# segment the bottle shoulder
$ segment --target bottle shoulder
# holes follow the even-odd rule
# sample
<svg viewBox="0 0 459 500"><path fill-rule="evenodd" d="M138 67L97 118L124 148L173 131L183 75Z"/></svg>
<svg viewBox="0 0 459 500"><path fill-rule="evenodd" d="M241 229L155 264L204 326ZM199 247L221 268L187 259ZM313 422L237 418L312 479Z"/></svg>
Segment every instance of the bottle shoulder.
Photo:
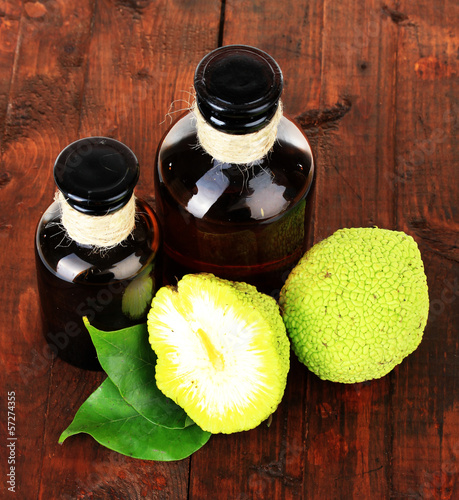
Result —
<svg viewBox="0 0 459 500"><path fill-rule="evenodd" d="M80 244L69 238L61 222L61 215L58 203L54 202L45 212L38 223L35 236L35 251L38 265L42 265L49 271L65 281L78 283L97 284L113 282L133 278L150 266L153 262L160 245L160 235L158 222L151 208L142 199L136 199L136 223L133 232L125 241L113 248L105 250L96 250L90 246Z"/></svg>
<svg viewBox="0 0 459 500"><path fill-rule="evenodd" d="M199 146L196 131L196 124L192 113L188 113L177 121L166 135L159 149L157 161L157 192L160 198L166 197L196 217L223 221L242 222L266 220L278 216L294 206L307 196L312 183L314 172L314 161L310 146L302 131L290 119L283 117L279 126L276 141L272 149L265 158L248 165L242 165L223 163L213 159Z"/></svg>

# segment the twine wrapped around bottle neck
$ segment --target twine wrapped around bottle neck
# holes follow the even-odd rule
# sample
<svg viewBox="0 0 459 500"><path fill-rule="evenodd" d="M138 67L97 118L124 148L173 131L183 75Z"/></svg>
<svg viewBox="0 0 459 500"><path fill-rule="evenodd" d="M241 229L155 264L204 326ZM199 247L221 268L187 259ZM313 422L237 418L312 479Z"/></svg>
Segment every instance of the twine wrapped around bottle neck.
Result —
<svg viewBox="0 0 459 500"><path fill-rule="evenodd" d="M270 151L274 144L276 139L278 126L283 114L282 102L280 101L275 114L269 123L263 128L258 131L252 133L241 135L236 135L222 132L212 127L204 118L200 112L195 102L191 108L197 120L197 134L199 143L206 152L215 159L224 163L248 164L261 159Z"/></svg>
<svg viewBox="0 0 459 500"><path fill-rule="evenodd" d="M100 216L89 215L82 213L70 206L61 191L56 191L55 200L59 203L61 214L62 225L70 238L78 243L91 246L101 250L107 250L114 247L124 241L133 231L135 224L135 195L131 197L127 204L115 212Z"/></svg>

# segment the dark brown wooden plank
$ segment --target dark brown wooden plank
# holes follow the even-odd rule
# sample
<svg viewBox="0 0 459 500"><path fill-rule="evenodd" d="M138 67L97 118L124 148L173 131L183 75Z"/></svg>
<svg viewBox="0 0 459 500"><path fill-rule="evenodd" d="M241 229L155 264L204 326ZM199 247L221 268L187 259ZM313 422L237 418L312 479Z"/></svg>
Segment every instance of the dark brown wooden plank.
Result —
<svg viewBox="0 0 459 500"><path fill-rule="evenodd" d="M274 4L227 2L223 42L253 44L271 53L282 67L286 81L284 100L287 113L295 117L310 138L316 153L318 168L314 217L314 237L316 242L342 227L377 225L388 228L394 225L394 193L381 189L381 174L393 172L394 69L396 52L396 27L382 14L379 2L334 2L285 2ZM215 495L215 486L201 478L211 474L224 477L227 490L244 498L263 498L268 492L275 498L385 498L390 494L386 476L391 472L387 452L390 443L384 438L389 425L388 400L390 382L388 378L366 384L348 386L323 382L308 373L305 367L294 361L284 401L272 420L278 431L269 433L262 429L236 436L213 438L212 444L192 460L191 492L198 498Z"/></svg>
<svg viewBox="0 0 459 500"><path fill-rule="evenodd" d="M334 498L453 499L459 497L458 310L458 135L459 131L457 1L432 2L318 1L255 2L196 0L80 0L26 1L0 0L0 230L2 285L0 289L0 385L4 402L9 391L16 391L16 490L19 498L148 498L315 499ZM285 396L269 427L264 424L252 431L228 436L216 435L190 459L173 463L157 463L130 459L101 447L90 436L74 436L60 446L56 442L80 405L101 381L104 375L85 372L51 359L40 334L33 256L34 225L53 197L52 163L61 148L78 137L100 134L118 138L134 149L143 167L138 192L153 203L153 166L155 149L169 122L167 112L187 107L196 63L219 43L251 43L274 55L282 67L286 83L284 95L285 111L300 123L313 144L318 166L312 240L317 242L342 226L374 225L405 230L419 242L429 280L431 312L421 347L384 379L357 385L330 384L312 375L293 357ZM0 466L5 491L7 466L7 422L1 419ZM220 27L221 6L226 14Z"/></svg>
<svg viewBox="0 0 459 500"><path fill-rule="evenodd" d="M2 139L5 127L5 121L14 66L16 50L18 43L18 36L20 28L20 22L22 9L22 5L12 1L2 3L0 7L0 67L2 70L0 76L0 148L2 143ZM11 180L11 174L2 162L0 168L0 190L4 187L8 185ZM0 217L0 232L7 234L11 227L4 215Z"/></svg>
<svg viewBox="0 0 459 500"><path fill-rule="evenodd" d="M2 174L6 173L9 182L3 186L1 199L2 227L0 235L3 250L1 256L2 282L12 284L1 288L1 324L0 346L2 370L0 376L2 390L16 392L16 406L15 410L17 435L16 458L16 493L21 497L37 498L41 477L45 429L48 406L49 379L53 361L40 333L33 250L35 226L41 213L50 202L53 194L52 184L52 164L62 142L67 142L78 123L79 109L79 96L84 76L81 68L64 65L61 61L66 57L66 38L76 33L89 33L92 2L84 1L47 4L18 4L15 8L22 11L14 64L2 140ZM72 22L75 15L87 22L63 24L63 16ZM2 448L2 476L6 464Z"/></svg>
<svg viewBox="0 0 459 500"><path fill-rule="evenodd" d="M7 107L9 97L9 93L17 44L17 39L19 30L22 7L20 3L11 0L0 3L0 67L2 70L0 74L0 124L4 123ZM6 182L4 177L0 182Z"/></svg>
<svg viewBox="0 0 459 500"><path fill-rule="evenodd" d="M94 36L91 47L91 62L89 66L81 121L80 136L103 134L124 141L138 156L141 167L141 178L139 184L139 193L153 203L153 168L156 149L161 138L175 117L190 106L194 70L201 58L217 44L220 14L220 6L209 0L190 2L182 0L177 2L157 1L124 1L102 0L98 5Z"/></svg>
<svg viewBox="0 0 459 500"><path fill-rule="evenodd" d="M394 137L393 133L396 51L396 27L382 14L380 2L336 2L327 4L324 15L322 82L318 126L310 119L315 117L309 113L301 117L307 130L319 136L319 168L315 236L317 242L341 227L378 226L395 230L394 193L383 187L382 180L393 172ZM391 470L388 433L390 418L388 403L390 391L390 377L359 384L347 385L333 384L309 377L307 399L309 403L307 451L305 469L305 498L390 498L390 485L386 482Z"/></svg>
<svg viewBox="0 0 459 500"><path fill-rule="evenodd" d="M305 369L292 356L292 366L284 400L273 416L271 425L262 424L252 431L225 436L219 435L213 437L203 450L193 456L191 466L190 498L231 498L242 500L257 498L302 498L303 489L304 443L307 432L307 422L302 418L305 413L304 395L305 389ZM321 38L322 2L289 2L285 3L271 2L247 2L227 1L225 7L225 18L223 34L223 45L241 43L256 46L272 55L281 66L285 79L284 104L287 115L298 114L305 109L319 107L321 52L320 48ZM307 33L307 27L311 27L311 37Z"/></svg>
<svg viewBox="0 0 459 500"><path fill-rule="evenodd" d="M399 227L413 235L419 242L427 273L431 306L428 324L420 348L394 373L392 405L393 411L393 465L392 494L394 498L414 498L451 499L459 497L459 405L457 400L459 373L458 364L459 220L457 210L458 164L459 150L457 141L459 126L458 71L458 41L459 5L453 1L439 3L420 0L415 7L408 2L400 2L397 79L396 166L394 185L398 198L397 216Z"/></svg>
<svg viewBox="0 0 459 500"><path fill-rule="evenodd" d="M137 192L153 202L153 164L157 145L168 124L165 119L172 100L184 98L182 90L189 90L189 82L195 65L205 53L213 47L217 38L220 13L219 6L209 2L201 2L196 5L185 2L151 1L141 2L100 0L96 3L91 26L92 31L87 53L85 76L78 127L73 130L74 139L87 136L102 135L116 138L131 147L139 159L141 166L141 181ZM53 368L46 431L44 439L44 456L53 458L43 462L40 498L57 498L62 490L70 498L186 498L189 478L189 459L172 463L141 461L122 456L99 445L88 436L77 436L70 438L60 447L57 443L60 434L72 419L77 408L100 382L101 376L68 369L64 363L57 362Z"/></svg>

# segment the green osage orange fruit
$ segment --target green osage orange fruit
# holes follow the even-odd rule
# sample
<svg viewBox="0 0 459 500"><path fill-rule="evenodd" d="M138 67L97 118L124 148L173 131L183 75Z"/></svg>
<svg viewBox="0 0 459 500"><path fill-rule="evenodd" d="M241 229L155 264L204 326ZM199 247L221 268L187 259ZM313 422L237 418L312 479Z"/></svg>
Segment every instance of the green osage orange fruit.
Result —
<svg viewBox="0 0 459 500"><path fill-rule="evenodd" d="M428 287L420 252L414 239L403 232L377 228L345 228L337 231L331 236L312 247L303 257L290 274L281 292L279 302L286 327L295 353L301 362L322 379L345 383L355 383L379 378L387 374L407 356L417 348L421 341L427 320L429 307Z"/></svg>

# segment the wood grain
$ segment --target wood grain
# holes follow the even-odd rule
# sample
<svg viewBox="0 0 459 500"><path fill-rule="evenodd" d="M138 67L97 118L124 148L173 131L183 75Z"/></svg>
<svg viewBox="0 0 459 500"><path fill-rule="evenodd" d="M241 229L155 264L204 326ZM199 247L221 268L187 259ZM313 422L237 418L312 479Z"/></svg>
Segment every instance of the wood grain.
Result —
<svg viewBox="0 0 459 500"><path fill-rule="evenodd" d="M431 303L429 319L421 347L392 375L393 494L395 498L431 498L454 499L459 495L458 473L459 441L458 367L457 363L458 347L457 327L459 323L458 305L459 247L459 220L457 211L459 103L457 72L459 5L455 2L435 3L419 1L415 9L407 2L401 2L399 10L406 17L398 25L398 54L396 106L397 111L394 191L397 197L397 221L399 228L413 235L419 243L426 267Z"/></svg>
<svg viewBox="0 0 459 500"><path fill-rule="evenodd" d="M301 498L303 494L304 446L308 429L305 400L306 386L306 370L293 358L286 394L269 427L264 424L252 431L228 436L214 436L205 448L193 456L191 466L190 498L231 498L242 500L257 498ZM322 2L248 2L226 1L224 27L222 40L224 45L242 43L256 46L272 55L280 65L284 75L285 83L283 101L287 115L299 114L305 110L318 108L321 77L321 62ZM312 31L309 37L308 28Z"/></svg>
<svg viewBox="0 0 459 500"><path fill-rule="evenodd" d="M106 0L95 3L91 27L91 36L87 51L87 61L79 125L74 138L101 135L117 138L131 147L138 157L141 165L141 181L137 192L152 201L153 158L161 135L159 124L164 121L170 103L185 86L191 67L189 61L198 61L213 45L218 25L220 11L211 5L201 18L190 18L191 8L182 2L115 2ZM61 448L56 444L60 433L70 422L76 407L93 391L93 385L86 387L84 380L93 381L94 375L86 376L82 379L62 373L62 366L53 377L53 382L57 374L56 387L51 396L48 421L58 423L47 427L44 446L44 454L54 454L62 466L57 470L51 461L44 464L40 494L41 498L52 498L55 493L55 485L64 482L68 498L146 498L187 498L189 459L172 464L137 461L119 455L95 444L91 439L78 437L67 442ZM190 41L184 36L183 28L194 31L195 35ZM74 398L60 398L56 394L74 392ZM176 88L167 87L162 82L175 82ZM61 415L69 416L64 423ZM213 23L215 30L208 29Z"/></svg>
<svg viewBox="0 0 459 500"><path fill-rule="evenodd" d="M60 60L65 52L65 36L78 29L82 33L89 32L92 4L86 1L35 5L22 5L9 91L7 108L2 137L2 169L11 179L2 189L1 212L4 219L1 234L3 248L2 257L3 283L12 283L1 287L2 333L0 337L2 366L6 368L0 374L2 390L16 391L17 448L16 481L18 494L25 497L30 491L35 499L41 486L44 458L44 441L51 388L50 383L53 364L52 352L44 345L39 321L33 252L34 232L40 214L51 201L52 164L61 145L69 141L79 121L79 99L84 80L84 72L80 69L60 64ZM85 21L74 28L69 22L75 15ZM6 460L1 454L2 477L6 477ZM63 18L68 18L67 27L63 29ZM6 479L1 486L6 487Z"/></svg>
<svg viewBox="0 0 459 500"><path fill-rule="evenodd" d="M33 259L33 243L35 226L41 213L52 201L54 190L52 167L55 157L64 146L80 137L91 135L106 135L123 141L135 151L142 165L142 177L138 191L148 199L152 199L153 161L157 144L168 124L165 119L171 100L182 98L184 89L189 89L193 67L205 53L214 48L218 36L220 8L209 2L201 2L196 12L188 2L83 1L27 2L15 11L11 5L2 19L11 18L10 34L3 23L2 67L7 71L9 63L12 78L8 80L8 72L2 73L1 88L6 116L2 142L2 213L8 216L2 222L1 238L11 253L3 254L2 269L21 277L13 291L2 286L2 332L15 332L15 342L11 342L11 334L1 336L1 359L6 371L1 374L2 387L17 391L18 427L21 431L17 475L18 494L25 498L151 498L160 497L187 498L189 461L167 464L136 461L123 457L100 446L88 436L78 436L59 446L58 437L72 419L77 408L100 383L104 375L76 370L49 355L40 333ZM1 470L6 478L6 462L2 452ZM14 47L14 28L18 31Z"/></svg>
<svg viewBox="0 0 459 500"><path fill-rule="evenodd" d="M21 7L17 2L10 1L4 3L0 12L0 66L2 69L0 76L0 123L4 123L7 107L12 74L14 65L15 51L17 44L17 39L20 27ZM3 184L6 182L6 178L2 176L0 183Z"/></svg>
<svg viewBox="0 0 459 500"><path fill-rule="evenodd" d="M458 304L459 287L458 148L459 115L458 2L413 1L239 0L49 0L25 1L0 0L0 228L2 285L0 289L0 381L2 405L7 391L15 390L18 437L16 472L18 498L35 499L273 499L454 499L459 497ZM189 459L171 463L139 461L112 452L85 435L74 436L60 446L57 439L88 395L100 384L104 374L81 371L53 358L42 338L39 322L33 253L34 225L53 197L52 166L59 150L77 138L101 134L121 140L133 149L142 165L138 193L153 204L153 165L157 145L173 118L190 104L194 69L202 56L220 44L249 43L269 52L279 62L285 77L284 103L287 114L303 128L313 147L318 166L311 243L319 241L341 227L374 225L408 232L419 243L428 276L431 310L422 345L386 378L352 386L320 381L293 357L285 397L270 422L251 431L227 436L218 434ZM2 418L0 458L1 492L6 491L7 453L5 449L6 423Z"/></svg>
<svg viewBox="0 0 459 500"><path fill-rule="evenodd" d="M393 170L394 73L396 59L395 26L382 15L379 2L361 2L357 9L352 2L330 3L325 3L322 54L322 77L320 111L325 119L316 126L308 124L309 112L299 117L306 131L318 135L319 174L315 239L319 241L341 227L363 227L376 226L394 229L394 196L388 189L381 189L381 179ZM309 377L307 400L311 402L309 417L305 472L305 497L329 498L389 498L390 463L386 460L390 443L387 437L390 382L387 377L362 384L347 385L333 384Z"/></svg>
<svg viewBox="0 0 459 500"><path fill-rule="evenodd" d="M319 241L341 227L378 225L392 228L394 221L394 193L380 189L380 176L393 170L393 128L394 72L396 45L393 38L397 28L381 13L378 2L367 2L359 8L351 8L351 2L330 3L314 2L287 2L266 5L262 11L260 4L227 2L223 43L241 42L256 45L272 54L283 68L286 84L283 98L287 112L295 117L310 139L317 158L316 206L314 212L314 240ZM231 491L243 491L249 499L254 493L263 498L262 488L274 493L274 498L352 498L357 495L367 498L386 498L390 487L386 480L390 465L384 458L390 443L385 438L388 425L387 403L390 383L388 379L355 386L348 386L323 382L307 373L306 368L294 362L287 393L274 419L282 422L282 437L277 447L270 454L262 453L263 439L243 435L228 440L226 456L219 445L210 460L204 453L213 453L210 446L192 461L192 484L200 492L195 497L216 495L212 484L200 485L197 470L231 471ZM251 490L254 475L261 486ZM288 21L280 23L284 12L289 12ZM245 26L238 22L239 18L249 19ZM258 30L249 29L257 21Z"/></svg>

